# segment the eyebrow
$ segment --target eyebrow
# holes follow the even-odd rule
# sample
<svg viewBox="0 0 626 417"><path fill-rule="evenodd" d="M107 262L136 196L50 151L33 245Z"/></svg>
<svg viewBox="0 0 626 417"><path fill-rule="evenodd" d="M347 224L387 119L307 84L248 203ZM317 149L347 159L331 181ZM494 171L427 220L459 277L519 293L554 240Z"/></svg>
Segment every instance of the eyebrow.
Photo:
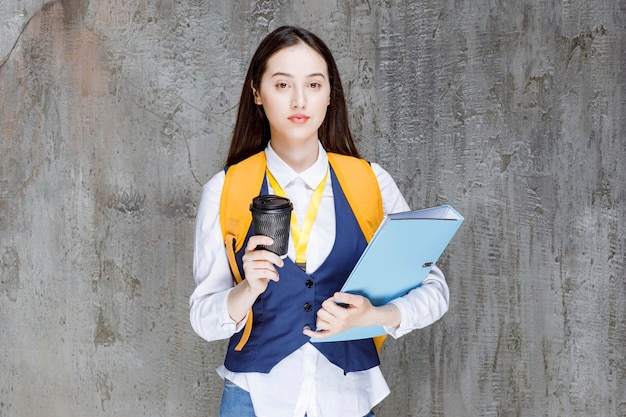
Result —
<svg viewBox="0 0 626 417"><path fill-rule="evenodd" d="M289 77L290 78L294 78L294 75L288 73L282 72L277 72L273 74L272 73L272 77L281 76ZM312 73L306 76L308 78L318 76L323 77L321 78L325 79L325 77L323 73Z"/></svg>

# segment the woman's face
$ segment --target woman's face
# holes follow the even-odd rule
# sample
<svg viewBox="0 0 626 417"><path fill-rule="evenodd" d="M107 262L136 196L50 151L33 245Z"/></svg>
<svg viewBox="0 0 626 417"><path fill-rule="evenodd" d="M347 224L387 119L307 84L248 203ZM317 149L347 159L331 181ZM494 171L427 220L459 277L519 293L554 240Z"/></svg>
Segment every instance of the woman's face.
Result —
<svg viewBox="0 0 626 417"><path fill-rule="evenodd" d="M327 107L330 103L330 83L327 65L323 57L316 51L303 42L293 46L281 49L269 58L258 89L253 88L255 103L262 106L269 121L272 143L279 142L290 145L318 140L318 130L325 118Z"/></svg>

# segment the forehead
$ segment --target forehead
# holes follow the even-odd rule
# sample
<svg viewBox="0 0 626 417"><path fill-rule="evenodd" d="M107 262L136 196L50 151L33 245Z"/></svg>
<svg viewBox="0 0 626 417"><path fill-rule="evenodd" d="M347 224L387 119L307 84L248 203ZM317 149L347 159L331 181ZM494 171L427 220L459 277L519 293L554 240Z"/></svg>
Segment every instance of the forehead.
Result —
<svg viewBox="0 0 626 417"><path fill-rule="evenodd" d="M328 66L323 56L314 49L304 43L300 43L293 46L287 47L280 50L273 54L267 61L265 75L271 76L277 72L295 75L318 73L328 76Z"/></svg>

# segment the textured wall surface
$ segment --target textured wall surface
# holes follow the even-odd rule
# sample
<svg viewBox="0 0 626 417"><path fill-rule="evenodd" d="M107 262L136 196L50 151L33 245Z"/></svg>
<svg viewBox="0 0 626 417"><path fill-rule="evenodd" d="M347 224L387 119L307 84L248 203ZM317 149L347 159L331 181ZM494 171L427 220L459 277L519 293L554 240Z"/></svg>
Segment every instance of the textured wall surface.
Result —
<svg viewBox="0 0 626 417"><path fill-rule="evenodd" d="M1 0L0 17L0 417L59 416L216 416L222 382L214 371L223 358L225 343L201 341L188 325L188 298L193 288L191 269L193 224L201 186L223 164L243 76L253 50L264 35L283 23L302 25L321 35L336 54L352 113L351 123L364 155L388 168L413 208L448 203L467 216L465 224L441 260L452 291L451 310L438 324L385 344L382 366L393 392L376 410L381 417L412 416L626 416L626 167L626 6L622 0L506 1L502 0L344 1L243 1Z"/></svg>

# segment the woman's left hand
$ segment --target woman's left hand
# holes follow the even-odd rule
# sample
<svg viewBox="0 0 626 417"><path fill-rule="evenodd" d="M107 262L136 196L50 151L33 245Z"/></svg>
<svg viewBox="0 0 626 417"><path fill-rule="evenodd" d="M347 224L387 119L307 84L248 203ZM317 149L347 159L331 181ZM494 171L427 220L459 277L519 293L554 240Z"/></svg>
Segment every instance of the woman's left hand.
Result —
<svg viewBox="0 0 626 417"><path fill-rule="evenodd" d="M354 327L378 324L384 324L378 321L382 318L379 313L385 313L382 311L378 311L379 308L373 306L369 300L363 296L338 292L332 297L326 300L322 304L322 308L318 311L316 324L317 330L311 329L306 329L302 332L308 336L314 338L321 338L340 333ZM383 310L388 310L388 306L384 306ZM396 310L395 306L391 306ZM336 304L340 303L344 305Z"/></svg>

